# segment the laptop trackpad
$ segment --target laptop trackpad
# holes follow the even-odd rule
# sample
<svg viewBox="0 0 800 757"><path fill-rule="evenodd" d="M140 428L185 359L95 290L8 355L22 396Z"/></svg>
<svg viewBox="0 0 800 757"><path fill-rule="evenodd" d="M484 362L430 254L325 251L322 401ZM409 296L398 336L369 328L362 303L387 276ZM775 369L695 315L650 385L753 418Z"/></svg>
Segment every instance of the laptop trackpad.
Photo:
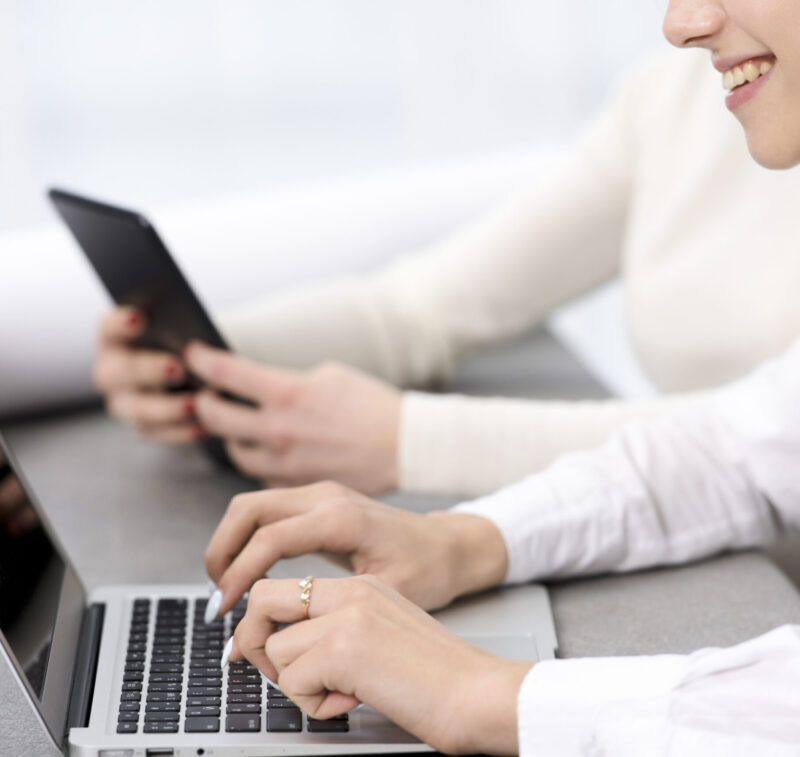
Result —
<svg viewBox="0 0 800 757"><path fill-rule="evenodd" d="M535 639L532 634L471 634L462 636L463 639L493 654L509 659L523 661L535 661L539 659L538 651Z"/></svg>

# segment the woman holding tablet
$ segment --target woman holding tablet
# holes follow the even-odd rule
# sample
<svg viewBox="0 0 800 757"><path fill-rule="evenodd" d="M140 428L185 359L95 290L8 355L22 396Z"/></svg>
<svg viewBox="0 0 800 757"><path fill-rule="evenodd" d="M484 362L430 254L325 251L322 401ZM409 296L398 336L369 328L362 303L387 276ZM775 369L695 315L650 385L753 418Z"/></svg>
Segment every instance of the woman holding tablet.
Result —
<svg viewBox="0 0 800 757"><path fill-rule="evenodd" d="M702 51L669 51L635 70L552 169L533 177L523 194L455 234L364 275L327 281L268 296L216 314L219 328L238 356L195 349L190 368L213 385L222 377L246 386L257 407L245 410L212 394L166 393L185 379L186 363L168 356L134 351L129 344L145 325L129 311L116 311L106 320L96 364L96 381L113 415L136 426L142 434L165 443L186 443L207 432L227 439L231 456L244 473L276 485L333 479L371 495L390 489L482 495L543 467L563 453L600 444L625 421L668 413L695 401L697 391L738 379L764 360L784 352L800 329L798 235L794 198L800 194L800 173L766 171L751 160L741 132L717 97L719 80ZM639 359L663 397L643 401L561 402L475 397L397 390L442 385L460 357L510 338L542 321L556 307L595 287L618 272L623 279L628 327Z"/></svg>
<svg viewBox="0 0 800 757"><path fill-rule="evenodd" d="M417 606L437 608L456 596L499 583L677 563L728 549L764 543L785 530L800 528L800 340L786 354L697 404L689 413L657 423L626 426L600 450L575 454L507 489L448 511L421 516L395 510L334 484L248 494L235 498L211 541L207 555L208 571L219 587L222 613L278 558L320 549L344 555L361 577L304 582L261 579L252 588L246 616L237 629L228 659L248 658L312 716L331 717L364 701L441 751L531 755L796 755L800 734L800 628L789 625L730 649L705 649L689 655L545 661L532 665L495 658L452 637ZM743 126L751 154L763 167L787 168L800 164L800 4L787 0L671 0L664 25L667 38L679 48L705 47L728 92L726 104Z"/></svg>

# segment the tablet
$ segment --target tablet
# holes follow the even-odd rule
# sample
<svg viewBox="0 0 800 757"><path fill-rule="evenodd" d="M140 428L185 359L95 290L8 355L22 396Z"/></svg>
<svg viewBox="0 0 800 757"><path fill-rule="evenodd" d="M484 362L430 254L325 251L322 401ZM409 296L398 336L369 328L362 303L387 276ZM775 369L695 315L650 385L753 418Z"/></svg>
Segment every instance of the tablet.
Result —
<svg viewBox="0 0 800 757"><path fill-rule="evenodd" d="M199 340L219 349L229 349L151 223L142 213L113 206L57 189L51 189L48 193L59 214L72 233L113 300L118 304L136 307L146 315L148 329L133 343L140 347L164 351L179 355L190 340ZM230 462L220 438L211 437L200 442L217 462L230 466ZM202 384L191 376L184 388L197 389Z"/></svg>

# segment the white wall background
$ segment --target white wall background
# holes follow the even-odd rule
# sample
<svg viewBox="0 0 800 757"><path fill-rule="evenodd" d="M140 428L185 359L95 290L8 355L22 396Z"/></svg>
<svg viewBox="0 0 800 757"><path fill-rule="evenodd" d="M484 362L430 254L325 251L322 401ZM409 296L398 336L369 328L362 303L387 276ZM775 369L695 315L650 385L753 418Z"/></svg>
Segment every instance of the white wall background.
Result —
<svg viewBox="0 0 800 757"><path fill-rule="evenodd" d="M30 225L49 218L41 189L52 182L150 207L254 188L269 188L310 179L376 171L392 166L568 139L603 96L615 74L660 39L661 0L202 0L0 0L0 229Z"/></svg>

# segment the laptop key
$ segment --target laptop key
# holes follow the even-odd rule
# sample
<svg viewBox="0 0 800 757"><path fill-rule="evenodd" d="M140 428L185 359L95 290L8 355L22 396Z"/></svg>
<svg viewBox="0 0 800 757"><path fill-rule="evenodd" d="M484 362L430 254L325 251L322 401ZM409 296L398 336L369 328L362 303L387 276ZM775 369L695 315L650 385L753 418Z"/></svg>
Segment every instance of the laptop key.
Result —
<svg viewBox="0 0 800 757"><path fill-rule="evenodd" d="M298 708L287 709L267 710L266 729L269 732L277 732L294 731L298 732L302 730L302 716Z"/></svg>
<svg viewBox="0 0 800 757"><path fill-rule="evenodd" d="M124 681L122 685L122 691L142 691L142 681Z"/></svg>
<svg viewBox="0 0 800 757"><path fill-rule="evenodd" d="M180 712L146 712L144 717L145 723L154 722L177 722L180 718Z"/></svg>
<svg viewBox="0 0 800 757"><path fill-rule="evenodd" d="M190 733L201 732L218 732L220 728L220 719L217 717L211 717L205 716L203 717L187 717L184 722L184 732Z"/></svg>
<svg viewBox="0 0 800 757"><path fill-rule="evenodd" d="M179 665L183 663L183 654L159 654L158 650L153 652L153 658L151 662L152 665Z"/></svg>
<svg viewBox="0 0 800 757"><path fill-rule="evenodd" d="M227 705L227 713L259 713L261 710L261 703L228 703Z"/></svg>
<svg viewBox="0 0 800 757"><path fill-rule="evenodd" d="M260 694L253 694L247 693L245 694L229 694L228 701L236 703L245 702L260 702L261 698Z"/></svg>
<svg viewBox="0 0 800 757"><path fill-rule="evenodd" d="M120 711L138 712L140 708L140 704L137 700L137 702L121 702L119 708Z"/></svg>
<svg viewBox="0 0 800 757"><path fill-rule="evenodd" d="M154 691L150 690L147 695L147 702L180 702L182 697L182 693L180 690L170 691Z"/></svg>
<svg viewBox="0 0 800 757"><path fill-rule="evenodd" d="M320 720L309 717L307 719L307 725L308 731L313 733L320 732L345 732L349 730L349 723L347 714L325 720Z"/></svg>
<svg viewBox="0 0 800 757"><path fill-rule="evenodd" d="M229 685L230 684L260 683L261 679L260 674L256 673L254 674L238 673L236 674L230 674L228 678Z"/></svg>
<svg viewBox="0 0 800 757"><path fill-rule="evenodd" d="M157 673L151 673L149 680L149 684L180 684L183 680L182 674L178 673Z"/></svg>
<svg viewBox="0 0 800 757"><path fill-rule="evenodd" d="M135 722L124 721L118 723L117 728L117 733L121 734L130 733L137 733L138 729L138 724Z"/></svg>
<svg viewBox="0 0 800 757"><path fill-rule="evenodd" d="M193 697L210 696L221 696L221 686L197 686L191 685L188 690L188 695Z"/></svg>
<svg viewBox="0 0 800 757"><path fill-rule="evenodd" d="M193 689L199 686L210 686L214 688L220 688L222 685L222 678L193 678L189 677L189 684Z"/></svg>
<svg viewBox="0 0 800 757"><path fill-rule="evenodd" d="M260 715L250 714L232 714L227 716L226 721L226 732L257 732L261 730L261 719Z"/></svg>
<svg viewBox="0 0 800 757"><path fill-rule="evenodd" d="M151 665L150 669L151 673L171 673L175 674L182 673L183 669L182 664L171 664L157 663Z"/></svg>
<svg viewBox="0 0 800 757"><path fill-rule="evenodd" d="M133 722L138 722L139 716L139 712L121 711L118 715L118 722L126 722L124 721Z"/></svg>
<svg viewBox="0 0 800 757"><path fill-rule="evenodd" d="M287 709L297 707L295 703L288 699L271 699L273 700L268 700L267 705L268 709Z"/></svg>
<svg viewBox="0 0 800 757"><path fill-rule="evenodd" d="M141 697L141 691L123 691L119 700L123 702L140 701Z"/></svg>
<svg viewBox="0 0 800 757"><path fill-rule="evenodd" d="M186 717L199 717L208 716L219 717L220 713L220 707L216 706L203 706L199 707L188 707L186 711Z"/></svg>
<svg viewBox="0 0 800 757"><path fill-rule="evenodd" d="M151 682L148 687L148 691L157 692L180 692L182 689L182 682L180 679L176 682Z"/></svg>
<svg viewBox="0 0 800 757"><path fill-rule="evenodd" d="M221 696L189 696L187 699L187 707L196 707L209 705L220 706L221 702Z"/></svg>
<svg viewBox="0 0 800 757"><path fill-rule="evenodd" d="M198 678L202 677L215 678L222 678L222 670L218 667L204 666L206 667L194 668L190 669L190 678Z"/></svg>
<svg viewBox="0 0 800 757"><path fill-rule="evenodd" d="M145 712L179 712L181 706L179 702L148 702L145 707Z"/></svg>
<svg viewBox="0 0 800 757"><path fill-rule="evenodd" d="M144 733L178 733L179 722L145 722L143 729Z"/></svg>

